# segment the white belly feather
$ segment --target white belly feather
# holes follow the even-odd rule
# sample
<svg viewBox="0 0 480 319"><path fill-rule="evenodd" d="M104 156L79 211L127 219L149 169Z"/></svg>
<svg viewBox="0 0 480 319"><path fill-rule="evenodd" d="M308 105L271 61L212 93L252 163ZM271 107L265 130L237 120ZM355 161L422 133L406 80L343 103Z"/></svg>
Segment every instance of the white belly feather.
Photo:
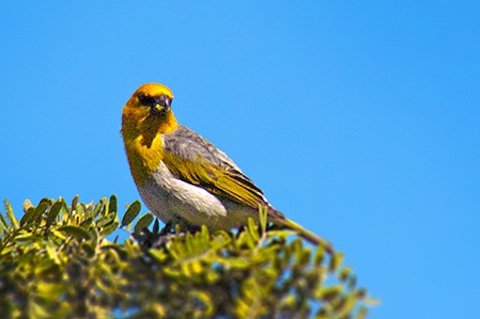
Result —
<svg viewBox="0 0 480 319"><path fill-rule="evenodd" d="M146 185L138 188L141 198L149 209L165 223L171 220L173 217L178 216L190 223L197 226L206 225L212 230L219 229L228 229L246 224L248 217L258 218L258 212L254 209L235 203L227 199L217 197L204 189L181 180L172 175L164 163L161 163L156 173L147 181Z"/></svg>

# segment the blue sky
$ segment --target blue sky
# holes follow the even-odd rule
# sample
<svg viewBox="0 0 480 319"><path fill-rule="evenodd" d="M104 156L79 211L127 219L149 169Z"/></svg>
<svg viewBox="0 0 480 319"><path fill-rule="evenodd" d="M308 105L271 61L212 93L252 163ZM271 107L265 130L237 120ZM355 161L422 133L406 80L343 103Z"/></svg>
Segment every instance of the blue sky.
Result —
<svg viewBox="0 0 480 319"><path fill-rule="evenodd" d="M278 1L273 5L256 1L230 2L223 1L193 2L144 1L142 5L109 1L49 4L44 2L0 3L0 93L2 97L0 134L2 153L0 160L0 197L9 199L18 213L26 197L37 203L43 196L70 200L76 193L86 202L117 193L121 206L139 197L130 176L119 131L122 106L139 85L152 81L165 83L176 93L173 107L179 120L220 146L262 188L271 202L288 216L332 241L359 275L359 283L383 301L372 313L372 318L472 318L480 291L480 257L478 248L480 224L480 5L473 1L403 1L398 3L343 1Z"/></svg>

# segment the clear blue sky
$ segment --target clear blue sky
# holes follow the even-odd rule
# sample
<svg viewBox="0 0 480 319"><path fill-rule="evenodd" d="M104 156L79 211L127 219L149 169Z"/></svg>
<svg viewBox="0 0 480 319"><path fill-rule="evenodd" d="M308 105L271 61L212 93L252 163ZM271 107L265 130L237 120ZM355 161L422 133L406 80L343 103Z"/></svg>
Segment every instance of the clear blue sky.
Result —
<svg viewBox="0 0 480 319"><path fill-rule="evenodd" d="M3 1L0 5L0 67L1 120L0 197L9 199L19 213L26 197L36 202L45 196L70 200L77 193L86 202L116 193L122 206L138 198L126 161L119 132L121 107L138 86L149 81L163 82L172 88L176 96L173 105L178 119L224 149L264 191L272 203L290 217L332 241L359 275L359 282L383 303L372 311L372 318L476 318L480 283L480 6L477 1L402 1L394 4L383 1L301 1L261 3L257 1L228 2L224 1L197 2L149 1L122 4L113 1L66 3Z"/></svg>

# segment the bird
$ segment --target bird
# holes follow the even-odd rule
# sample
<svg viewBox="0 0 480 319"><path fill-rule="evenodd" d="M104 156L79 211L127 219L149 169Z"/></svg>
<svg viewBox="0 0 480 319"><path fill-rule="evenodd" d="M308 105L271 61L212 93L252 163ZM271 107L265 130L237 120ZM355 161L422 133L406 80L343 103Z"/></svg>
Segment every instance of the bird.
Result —
<svg viewBox="0 0 480 319"><path fill-rule="evenodd" d="M158 83L145 83L136 90L123 107L121 133L130 171L141 198L151 212L166 224L177 223L200 227L205 224L209 230L227 230L244 226L248 223L248 217L259 221L259 207L266 209L268 222L283 229L292 230L315 246L321 245L328 252L332 252L333 248L329 242L291 220L269 203L263 192L225 153L199 134L178 122L172 110L173 93L166 85Z"/></svg>

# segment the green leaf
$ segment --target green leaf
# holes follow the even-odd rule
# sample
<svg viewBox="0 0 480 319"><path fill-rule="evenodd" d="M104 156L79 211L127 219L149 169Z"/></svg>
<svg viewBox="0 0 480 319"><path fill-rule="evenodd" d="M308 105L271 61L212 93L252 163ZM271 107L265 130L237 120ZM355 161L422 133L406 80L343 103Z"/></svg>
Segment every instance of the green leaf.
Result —
<svg viewBox="0 0 480 319"><path fill-rule="evenodd" d="M116 213L110 213L107 215L105 215L99 218L100 219L96 222L96 226L100 228L112 223L117 217Z"/></svg>
<svg viewBox="0 0 480 319"><path fill-rule="evenodd" d="M46 211L52 207L52 201L48 201L50 202L41 202L37 208L35 208L35 211L30 222L37 223L38 223L41 221L42 217ZM43 207L44 205L46 205L44 210Z"/></svg>
<svg viewBox="0 0 480 319"><path fill-rule="evenodd" d="M348 280L347 285L349 288L350 289L354 289L356 285L357 281L357 279L356 275L353 274L349 276Z"/></svg>
<svg viewBox="0 0 480 319"><path fill-rule="evenodd" d="M72 225L64 225L66 226L61 226L56 229L61 232L66 234L66 235L74 237L78 239L90 239L91 237L90 233L87 232L87 231L80 227Z"/></svg>
<svg viewBox="0 0 480 319"><path fill-rule="evenodd" d="M366 318L368 313L366 308L361 308L363 309L360 309L355 317L355 319L364 319Z"/></svg>
<svg viewBox="0 0 480 319"><path fill-rule="evenodd" d="M53 224L56 219L59 215L64 205L64 204L63 200L57 200L53 205L47 215L47 220L46 225L49 226Z"/></svg>
<svg viewBox="0 0 480 319"><path fill-rule="evenodd" d="M257 242L260 238L258 231L258 227L254 219L250 218L248 220L248 225L247 230L254 242Z"/></svg>
<svg viewBox="0 0 480 319"><path fill-rule="evenodd" d="M260 205L259 208L259 214L260 228L263 235L266 232L268 219L267 220L268 213L268 209L266 206Z"/></svg>
<svg viewBox="0 0 480 319"><path fill-rule="evenodd" d="M100 234L103 236L105 236L109 235L115 231L118 227L118 222L114 221L110 222L112 223L106 225L100 230Z"/></svg>
<svg viewBox="0 0 480 319"><path fill-rule="evenodd" d="M338 317L342 318L349 313L350 313L355 306L357 302L357 299L355 295L352 294L350 295L342 298L339 303L334 306L333 309L336 313Z"/></svg>
<svg viewBox="0 0 480 319"><path fill-rule="evenodd" d="M51 314L48 310L45 304L40 304L40 303L33 300L32 300L27 309L29 318L48 318Z"/></svg>
<svg viewBox="0 0 480 319"><path fill-rule="evenodd" d="M104 197L100 199L100 200L95 206L92 213L94 217L96 217L100 214L104 215L105 209L107 199Z"/></svg>
<svg viewBox="0 0 480 319"><path fill-rule="evenodd" d="M168 254L162 249L151 249L150 251L149 249L149 254L150 254L157 260L161 262L165 261L168 258Z"/></svg>
<svg viewBox="0 0 480 319"><path fill-rule="evenodd" d="M48 243L45 248L49 259L54 262L54 264L60 265L61 263L60 255L58 251L57 250L55 245L51 243Z"/></svg>
<svg viewBox="0 0 480 319"><path fill-rule="evenodd" d="M91 242L82 242L80 246L81 249L86 252L89 257L93 257L95 254L95 249Z"/></svg>
<svg viewBox="0 0 480 319"><path fill-rule="evenodd" d="M0 232L4 235L8 233L8 225L5 219L4 218L2 213L0 213Z"/></svg>
<svg viewBox="0 0 480 319"><path fill-rule="evenodd" d="M342 269L341 269L338 275L339 280L340 280L344 282L348 279L349 279L352 274L352 269L350 267L346 267Z"/></svg>
<svg viewBox="0 0 480 319"><path fill-rule="evenodd" d="M28 210L32 208L34 209L35 208L31 201L28 199L26 199L23 204L23 208L25 213L27 213Z"/></svg>
<svg viewBox="0 0 480 319"><path fill-rule="evenodd" d="M39 296L48 297L46 298L52 299L56 299L65 291L66 287L61 285L57 283L39 282L36 287L36 291Z"/></svg>
<svg viewBox="0 0 480 319"><path fill-rule="evenodd" d="M39 234L24 233L24 234L16 236L15 239L15 241L20 242L37 242L42 240L43 238L43 236Z"/></svg>
<svg viewBox="0 0 480 319"><path fill-rule="evenodd" d="M7 217L10 223L10 226L14 228L15 229L19 228L19 223L15 216L11 205L9 201L8 200L4 200L4 205L7 213Z"/></svg>
<svg viewBox="0 0 480 319"><path fill-rule="evenodd" d="M93 217L90 217L86 219L79 224L79 226L85 229L89 229L87 228L92 225L93 221Z"/></svg>
<svg viewBox="0 0 480 319"><path fill-rule="evenodd" d="M155 220L152 231L153 234L157 234L159 231L159 223L158 218L155 218Z"/></svg>
<svg viewBox="0 0 480 319"><path fill-rule="evenodd" d="M31 207L24 213L24 214L20 221L20 225L23 226L28 225L33 218L33 217L35 213L35 209Z"/></svg>
<svg viewBox="0 0 480 319"><path fill-rule="evenodd" d="M336 252L331 258L330 260L329 269L330 272L334 272L337 271L343 261L344 255L344 254L340 252Z"/></svg>
<svg viewBox="0 0 480 319"><path fill-rule="evenodd" d="M127 226L128 225L137 217L140 212L141 208L141 205L139 201L137 200L131 204L129 205L123 218L122 221L121 227Z"/></svg>
<svg viewBox="0 0 480 319"><path fill-rule="evenodd" d="M110 197L108 211L109 213L114 212L116 213L117 211L117 199L115 195L111 195Z"/></svg>
<svg viewBox="0 0 480 319"><path fill-rule="evenodd" d="M195 302L196 306L202 309L203 310L202 317L207 317L205 318L213 317L214 313L214 309L212 300L212 296L204 291L195 291L190 293L191 297Z"/></svg>
<svg viewBox="0 0 480 319"><path fill-rule="evenodd" d="M233 268L236 269L250 269L252 266L250 261L243 257L238 257L240 258L232 258L228 259L228 266Z"/></svg>
<svg viewBox="0 0 480 319"><path fill-rule="evenodd" d="M314 265L318 267L322 265L324 261L325 257L325 251L323 247L321 246L319 246L316 250L314 257Z"/></svg>
<svg viewBox="0 0 480 319"><path fill-rule="evenodd" d="M77 195L79 194L75 195L73 199L72 198L71 209L73 210L75 209L79 201L79 195Z"/></svg>
<svg viewBox="0 0 480 319"><path fill-rule="evenodd" d="M150 213L146 213L145 215L141 217L137 223L134 228L134 232L136 233L140 233L144 228L148 228L149 224L150 225L154 218L152 214Z"/></svg>
<svg viewBox="0 0 480 319"><path fill-rule="evenodd" d="M320 297L323 300L327 302L331 302L334 299L340 297L343 291L343 287L339 285L334 285L336 286L332 286L326 287L321 290Z"/></svg>
<svg viewBox="0 0 480 319"><path fill-rule="evenodd" d="M49 207L51 205L49 201L45 200L42 200L36 208L31 207L27 209L27 211L22 218L20 222L21 226L27 225L38 220ZM29 206L28 205L27 201L24 206L25 207Z"/></svg>

